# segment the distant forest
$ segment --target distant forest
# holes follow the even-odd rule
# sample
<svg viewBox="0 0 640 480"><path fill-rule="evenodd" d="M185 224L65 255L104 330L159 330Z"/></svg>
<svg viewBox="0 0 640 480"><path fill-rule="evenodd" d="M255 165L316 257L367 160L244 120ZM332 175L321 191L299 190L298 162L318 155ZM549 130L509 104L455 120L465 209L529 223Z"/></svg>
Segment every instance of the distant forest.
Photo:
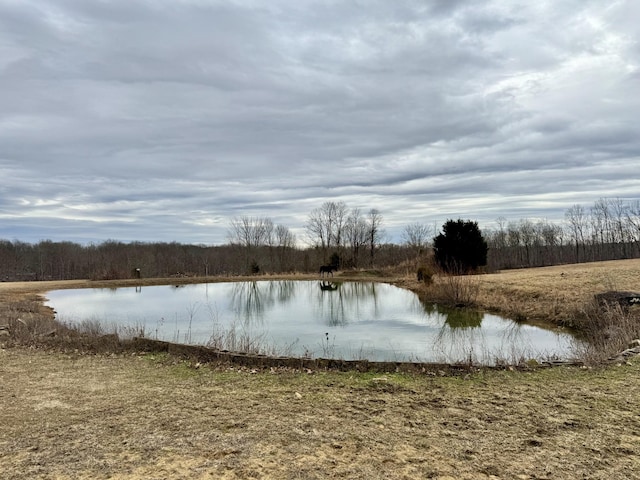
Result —
<svg viewBox="0 0 640 480"><path fill-rule="evenodd" d="M2 281L88 279L119 279L141 277L221 276L275 274L295 272L315 273L322 264L338 265L342 269L380 269L403 266L409 274L419 266L429 261L433 239L439 232L427 224L414 223L405 227L400 245L385 242L384 219L375 208L364 214L357 209L350 209L342 202L327 202L310 214L306 227L308 248L300 248L287 227L273 224L269 218L239 217L230 222L228 244L212 246L154 242L150 243L137 242L125 243L109 240L99 244L82 245L75 243L44 240L35 244L0 239L0 277ZM565 212L565 221L559 224L543 220L525 219L514 222L498 217L495 228L482 230L489 247L486 271L640 257L640 200L599 199L590 209L576 204Z"/></svg>

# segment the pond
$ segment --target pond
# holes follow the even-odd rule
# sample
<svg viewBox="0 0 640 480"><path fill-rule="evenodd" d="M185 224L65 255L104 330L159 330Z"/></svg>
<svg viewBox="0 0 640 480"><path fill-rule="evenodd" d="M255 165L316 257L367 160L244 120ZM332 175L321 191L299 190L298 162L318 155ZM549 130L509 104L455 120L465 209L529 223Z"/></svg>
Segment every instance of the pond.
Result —
<svg viewBox="0 0 640 480"><path fill-rule="evenodd" d="M569 333L514 322L491 314L456 309L448 310L433 304L423 304L415 293L388 284L371 282L287 281L257 281L103 289L58 290L49 292L47 304L55 310L59 321L99 333L117 333L122 336L140 336L173 342L211 346L216 348L282 355L378 361L456 362L469 360L479 364L492 364L498 361L561 359L568 358L574 341Z"/></svg>

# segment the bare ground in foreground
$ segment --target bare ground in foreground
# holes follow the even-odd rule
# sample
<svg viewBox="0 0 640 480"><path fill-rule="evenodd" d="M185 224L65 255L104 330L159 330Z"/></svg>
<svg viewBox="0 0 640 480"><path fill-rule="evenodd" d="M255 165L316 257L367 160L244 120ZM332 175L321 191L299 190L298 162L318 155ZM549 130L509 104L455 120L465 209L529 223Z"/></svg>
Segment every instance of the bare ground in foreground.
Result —
<svg viewBox="0 0 640 480"><path fill-rule="evenodd" d="M194 365L165 356L141 355L104 356L74 355L15 347L0 350L0 471L4 479L150 479L259 478L302 479L325 478L380 479L430 478L449 479L588 479L640 478L640 413L639 362L594 370L567 367L542 369L530 372L484 371L463 377L358 374L325 372L260 371Z"/></svg>

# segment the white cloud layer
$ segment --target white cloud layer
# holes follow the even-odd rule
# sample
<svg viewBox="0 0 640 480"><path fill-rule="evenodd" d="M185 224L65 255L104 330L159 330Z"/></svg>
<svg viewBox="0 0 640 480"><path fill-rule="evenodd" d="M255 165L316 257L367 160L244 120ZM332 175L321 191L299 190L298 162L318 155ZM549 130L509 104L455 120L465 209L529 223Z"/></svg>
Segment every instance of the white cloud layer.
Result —
<svg viewBox="0 0 640 480"><path fill-rule="evenodd" d="M542 217L558 221L575 202L588 206L601 197L640 199L640 26L640 2L583 0L551 1L375 1L369 2L156 0L152 1L0 0L0 238L36 241L43 239L99 242L107 239L217 244L225 242L230 219L239 215L267 216L300 234L310 211L328 200L343 200L351 207L380 209L392 240L398 241L402 226L416 222L441 224L448 218L469 218L488 225L500 216L510 219Z"/></svg>

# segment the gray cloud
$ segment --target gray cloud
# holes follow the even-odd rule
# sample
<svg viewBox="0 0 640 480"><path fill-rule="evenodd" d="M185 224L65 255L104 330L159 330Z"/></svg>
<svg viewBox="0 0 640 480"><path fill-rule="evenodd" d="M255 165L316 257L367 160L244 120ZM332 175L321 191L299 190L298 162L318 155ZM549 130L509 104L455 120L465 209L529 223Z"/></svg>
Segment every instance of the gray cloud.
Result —
<svg viewBox="0 0 640 480"><path fill-rule="evenodd" d="M238 215L266 215L300 233L309 212L326 200L344 200L351 207L380 209L392 235L413 221L438 222L455 215L490 223L501 215L515 220L529 216L559 219L574 202L589 205L601 197L639 198L640 140L635 132L639 110L640 50L636 22L640 9L633 1L505 2L324 2L165 0L147 2L63 0L0 2L0 237L35 241L46 238L77 241L158 240L204 243L224 243L229 220Z"/></svg>

